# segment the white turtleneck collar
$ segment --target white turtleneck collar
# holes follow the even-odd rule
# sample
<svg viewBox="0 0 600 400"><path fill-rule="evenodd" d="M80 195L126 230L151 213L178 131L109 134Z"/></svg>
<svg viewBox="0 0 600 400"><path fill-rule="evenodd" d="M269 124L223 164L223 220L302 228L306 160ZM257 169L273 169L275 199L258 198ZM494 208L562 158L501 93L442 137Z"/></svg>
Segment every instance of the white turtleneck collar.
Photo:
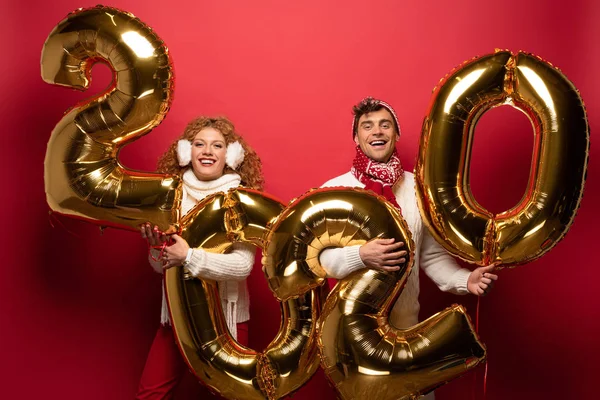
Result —
<svg viewBox="0 0 600 400"><path fill-rule="evenodd" d="M227 192L228 190L239 186L241 182L241 177L235 173L231 173L225 174L216 179L208 181L202 181L198 179L191 168L189 168L183 173L184 193L182 204L182 214L184 215L201 200L214 193L221 192Z"/></svg>

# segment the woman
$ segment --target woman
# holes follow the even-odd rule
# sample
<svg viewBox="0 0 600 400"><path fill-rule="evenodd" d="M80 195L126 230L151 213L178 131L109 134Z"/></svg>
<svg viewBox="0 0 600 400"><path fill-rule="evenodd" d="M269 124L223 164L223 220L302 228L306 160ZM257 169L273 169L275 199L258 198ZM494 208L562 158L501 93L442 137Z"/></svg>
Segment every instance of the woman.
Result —
<svg viewBox="0 0 600 400"><path fill-rule="evenodd" d="M257 155L235 131L233 124L228 119L221 117L213 118L199 117L188 124L180 140L174 142L158 162L158 172L181 175L183 180L183 192L181 208L181 216L185 214L204 198L214 193L223 192L240 185L261 190L263 183L260 159ZM162 251L155 249L166 243L168 237L147 222L140 227L141 234L153 248L151 250L150 263L157 272L162 273L164 269L182 265L194 277L216 280L229 330L235 339L244 346L248 344L249 301L246 280L253 267L255 251L253 245L234 242L231 253L221 254L208 253L199 248L191 249L185 240L177 235L172 235L173 244L165 247ZM172 399L175 389L187 369L176 345L170 321L165 296L163 292L161 323L151 348L141 379L136 399Z"/></svg>

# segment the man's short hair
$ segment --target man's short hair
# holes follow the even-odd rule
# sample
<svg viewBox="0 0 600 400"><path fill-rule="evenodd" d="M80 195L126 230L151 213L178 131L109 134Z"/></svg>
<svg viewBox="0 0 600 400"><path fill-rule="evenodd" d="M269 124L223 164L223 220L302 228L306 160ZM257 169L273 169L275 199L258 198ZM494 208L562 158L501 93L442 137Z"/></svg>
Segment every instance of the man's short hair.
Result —
<svg viewBox="0 0 600 400"><path fill-rule="evenodd" d="M375 99L372 97L367 97L357 104L353 106L353 112L354 116L353 125L353 137L356 136L358 129L358 122L361 116L368 113L378 111L382 109L389 111L393 118L393 122L397 133L400 134L400 128L399 130L398 120L395 112L390 105L385 102L381 100Z"/></svg>

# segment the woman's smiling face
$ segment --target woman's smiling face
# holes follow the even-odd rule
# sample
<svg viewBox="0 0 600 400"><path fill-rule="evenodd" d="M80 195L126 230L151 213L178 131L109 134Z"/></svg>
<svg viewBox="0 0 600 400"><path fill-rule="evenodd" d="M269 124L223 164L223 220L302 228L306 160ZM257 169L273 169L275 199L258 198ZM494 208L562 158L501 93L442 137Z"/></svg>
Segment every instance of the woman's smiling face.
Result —
<svg viewBox="0 0 600 400"><path fill-rule="evenodd" d="M227 146L224 136L217 130L211 127L206 127L197 133L192 142L192 168L197 178L202 181L208 181L217 179L223 175L225 164L226 150Z"/></svg>

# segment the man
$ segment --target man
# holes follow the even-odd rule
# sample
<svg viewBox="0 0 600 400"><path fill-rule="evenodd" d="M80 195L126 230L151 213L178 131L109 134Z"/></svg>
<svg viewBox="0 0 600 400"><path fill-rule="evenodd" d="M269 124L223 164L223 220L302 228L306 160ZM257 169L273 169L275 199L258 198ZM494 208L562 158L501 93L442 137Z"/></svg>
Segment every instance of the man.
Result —
<svg viewBox="0 0 600 400"><path fill-rule="evenodd" d="M434 281L441 290L461 294L471 293L479 296L484 295L490 290L497 276L491 272L493 267L481 267L472 271L459 267L453 258L430 235L420 216L416 198L414 175L403 171L395 146L400 134L397 117L391 106L382 101L371 98L366 98L354 107L353 135L357 148L351 171L326 182L323 187L338 186L359 187L375 191L399 208L410 229L415 245L414 266L403 291L390 313L390 322L397 328L407 328L418 323L419 303L419 266ZM399 264L405 263L407 252L403 249L404 243L394 243L394 239L376 239L359 246L348 246L343 248L325 249L320 256L320 262L330 277L340 279L361 268L372 268L390 271L399 270Z"/></svg>

